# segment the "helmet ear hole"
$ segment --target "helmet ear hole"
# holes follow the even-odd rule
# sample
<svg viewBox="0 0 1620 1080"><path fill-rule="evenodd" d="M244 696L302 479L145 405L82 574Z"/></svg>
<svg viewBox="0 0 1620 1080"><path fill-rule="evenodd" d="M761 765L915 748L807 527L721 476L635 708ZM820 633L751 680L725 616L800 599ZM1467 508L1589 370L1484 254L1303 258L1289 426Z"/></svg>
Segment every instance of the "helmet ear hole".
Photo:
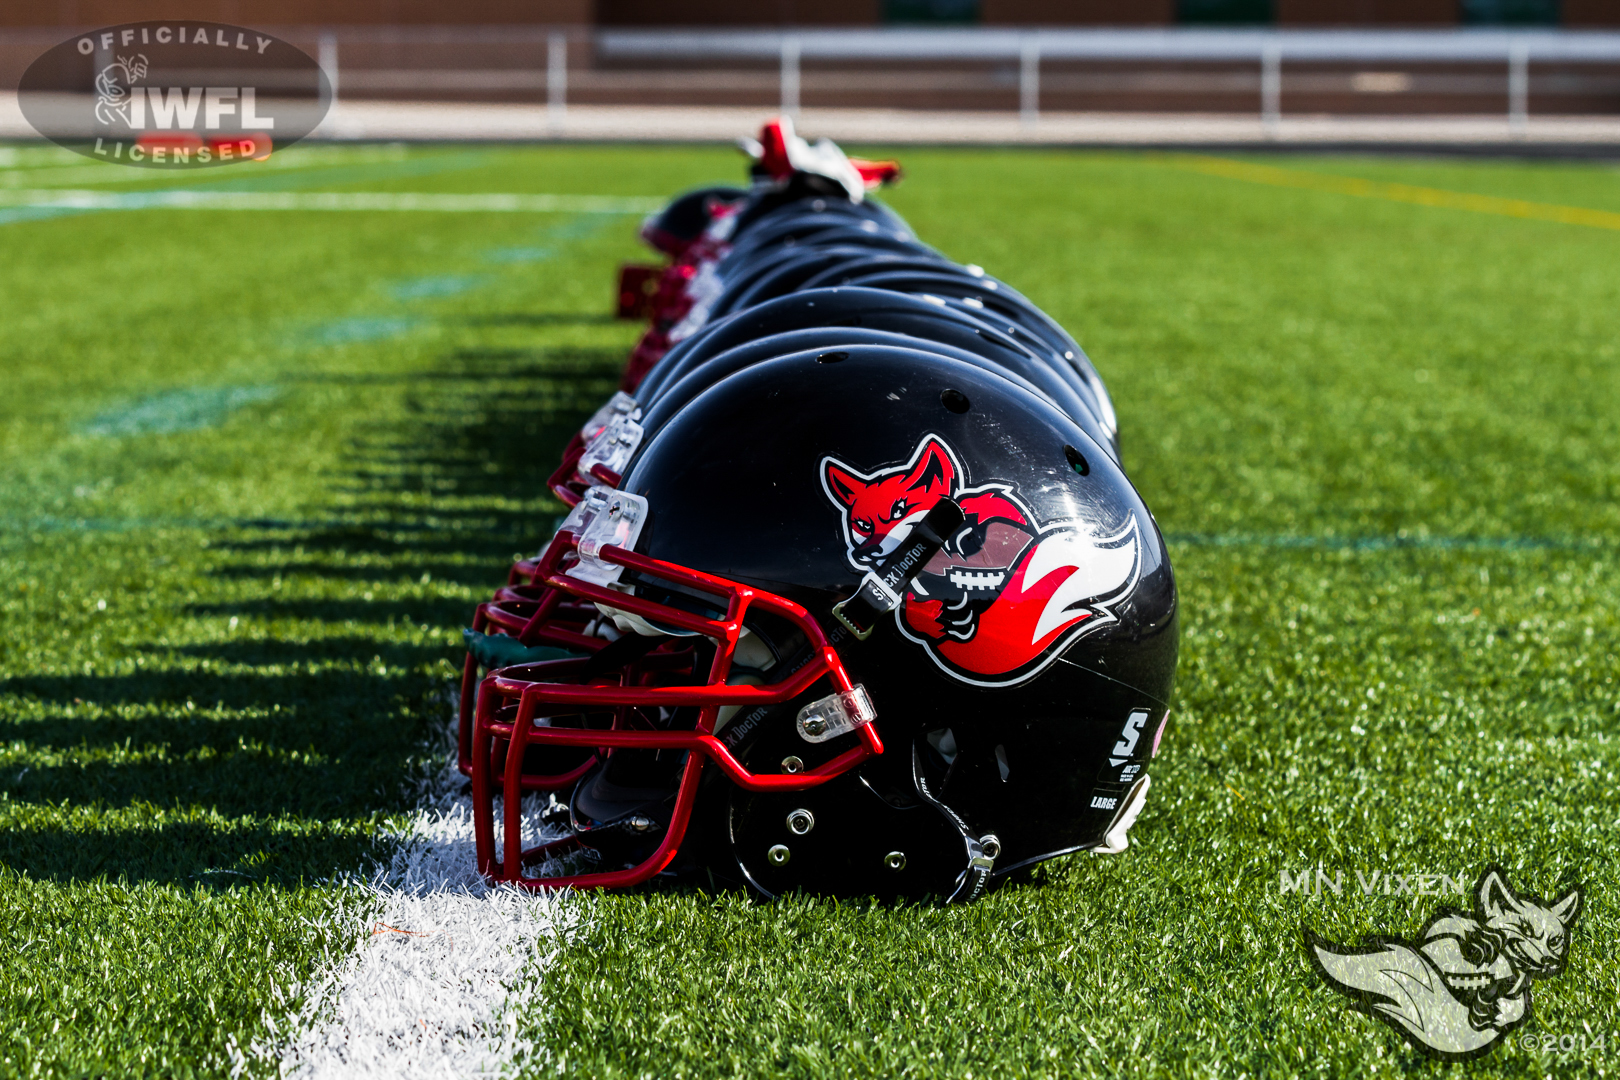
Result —
<svg viewBox="0 0 1620 1080"><path fill-rule="evenodd" d="M849 896L870 895L881 898L944 899L957 892L971 859L961 831L947 811L918 799L914 786L901 780L911 799L890 801L860 772L851 772L818 789L798 792L749 792L733 788L724 826L733 864L748 885L769 898L794 891ZM901 777L868 769L880 788Z"/></svg>

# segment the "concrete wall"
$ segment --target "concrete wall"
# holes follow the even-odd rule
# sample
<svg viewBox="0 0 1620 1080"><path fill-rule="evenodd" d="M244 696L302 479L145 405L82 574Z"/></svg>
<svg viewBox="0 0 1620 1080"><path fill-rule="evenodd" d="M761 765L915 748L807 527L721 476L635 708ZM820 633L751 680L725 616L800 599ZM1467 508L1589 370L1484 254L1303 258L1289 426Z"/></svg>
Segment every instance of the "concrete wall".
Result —
<svg viewBox="0 0 1620 1080"><path fill-rule="evenodd" d="M984 23L995 25L1034 25L1049 26L1072 25L1167 25L1173 23L1175 15L1175 0L981 0L981 18Z"/></svg>
<svg viewBox="0 0 1620 1080"><path fill-rule="evenodd" d="M982 0L982 19L989 25L1169 25L1175 23L1176 7L1174 0ZM1287 26L1449 26L1459 22L1458 0L1275 0L1276 24ZM1565 0L1566 6L1572 3L1620 8L1620 0Z"/></svg>
<svg viewBox="0 0 1620 1080"><path fill-rule="evenodd" d="M667 26L877 25L882 19L882 0L87 0L85 0L0 0L0 27L84 27L157 19L187 19L271 26L314 25L548 25ZM1176 0L980 0L982 22L991 25L1169 25L1175 22ZM1278 26L1446 26L1458 23L1460 0L1274 0ZM1620 0L1562 0L1563 25L1574 27L1620 26Z"/></svg>
<svg viewBox="0 0 1620 1080"><path fill-rule="evenodd" d="M596 0L596 17L600 26L668 26L673 24L699 26L784 25L828 26L877 25L881 20L881 0L692 0Z"/></svg>
<svg viewBox="0 0 1620 1080"><path fill-rule="evenodd" d="M590 24L594 18L594 0L459 0L454 4L439 0L0 0L0 27L63 27L106 26L129 22L184 19L264 26L315 25L443 25Z"/></svg>
<svg viewBox="0 0 1620 1080"><path fill-rule="evenodd" d="M1458 24L1461 6L1454 0L1276 0L1276 15L1278 25L1313 26L1356 25L1373 26L1448 26Z"/></svg>
<svg viewBox="0 0 1620 1080"><path fill-rule="evenodd" d="M1620 0L1562 0L1561 16L1563 24L1570 27L1607 27L1620 26Z"/></svg>

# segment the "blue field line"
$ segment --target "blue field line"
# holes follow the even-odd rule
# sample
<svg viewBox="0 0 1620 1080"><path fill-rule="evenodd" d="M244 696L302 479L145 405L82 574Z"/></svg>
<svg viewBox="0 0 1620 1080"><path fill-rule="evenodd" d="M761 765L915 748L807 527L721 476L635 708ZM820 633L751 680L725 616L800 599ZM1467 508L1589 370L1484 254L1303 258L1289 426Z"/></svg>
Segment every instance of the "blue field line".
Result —
<svg viewBox="0 0 1620 1080"><path fill-rule="evenodd" d="M454 296L486 284L489 279L487 275L431 275L397 282L385 286L386 290L395 300L406 301L429 298Z"/></svg>
<svg viewBox="0 0 1620 1080"><path fill-rule="evenodd" d="M380 180L414 178L473 168L490 163L490 154L485 151L461 151L454 153L424 155L397 162L379 162L360 164L321 166L297 171L245 176L189 186L186 191L281 191L350 184Z"/></svg>
<svg viewBox="0 0 1620 1080"><path fill-rule="evenodd" d="M1227 533L1194 534L1169 533L1164 536L1171 547L1202 547L1243 549L1342 550L1374 552L1411 551L1496 552L1545 551L1554 552L1595 551L1620 547L1620 537L1469 537L1413 536L1354 537L1283 534ZM45 515L0 515L0 531L132 531L144 529L196 528L210 530L230 529L289 532L329 529L373 528L393 532L441 531L441 527L359 517L353 518L278 519L270 518L98 518Z"/></svg>
<svg viewBox="0 0 1620 1080"><path fill-rule="evenodd" d="M612 221L604 215L579 214L559 224L539 229L543 242L537 245L508 247L489 250L483 257L488 261L498 263L529 263L546 261L556 256L569 242L588 237L598 232Z"/></svg>
<svg viewBox="0 0 1620 1080"><path fill-rule="evenodd" d="M537 230L542 243L535 246L493 249L483 255L486 260L502 263L532 263L546 261L562 253L571 242L593 235L614 221L605 215L577 214L558 224ZM338 345L383 340L401 336L427 324L429 320L395 316L355 316L321 324L301 333L302 340L319 345ZM443 274L402 280L382 286L394 300L404 302L453 296L493 283L498 277L488 274Z"/></svg>
<svg viewBox="0 0 1620 1080"><path fill-rule="evenodd" d="M1165 533L1165 541L1173 547L1259 548L1367 551L1424 550L1472 552L1554 550L1559 551L1603 549L1616 546L1620 538L1606 537L1553 538L1547 537L1455 537L1424 535L1406 535L1363 537L1324 535L1225 533Z"/></svg>
<svg viewBox="0 0 1620 1080"><path fill-rule="evenodd" d="M237 410L253 403L268 400L280 394L280 388L273 386L221 386L181 388L124 404L99 414L80 429L86 435L112 437L188 432L212 427Z"/></svg>
<svg viewBox="0 0 1620 1080"><path fill-rule="evenodd" d="M0 226L18 223L43 220L58 217L93 212L84 209L61 207L17 207L0 209Z"/></svg>
<svg viewBox="0 0 1620 1080"><path fill-rule="evenodd" d="M551 258L557 253L555 247L527 246L495 249L485 253L484 257L487 261L504 264L541 262Z"/></svg>
<svg viewBox="0 0 1620 1080"><path fill-rule="evenodd" d="M428 320L395 316L359 316L337 319L310 327L300 333L299 338L306 343L316 345L343 345L386 340L402 336L428 324Z"/></svg>
<svg viewBox="0 0 1620 1080"><path fill-rule="evenodd" d="M96 518L55 515L0 515L0 541L26 541L29 533L123 533L127 532L185 530L213 531L231 527L231 522L222 519L180 518Z"/></svg>
<svg viewBox="0 0 1620 1080"><path fill-rule="evenodd" d="M5 148L0 148L0 190L30 187L68 187L83 183L95 185L135 185L161 182L173 184L217 180L221 174L213 170L155 171L97 159L93 160L72 152L64 152L72 160L34 166L18 165L5 159ZM368 152L363 149L338 151L329 147L306 151L303 146L276 152L269 162L253 162L249 171L255 175L270 172L287 175L318 169L332 169L361 165L396 164L411 159L409 147L398 143L391 153Z"/></svg>
<svg viewBox="0 0 1620 1080"><path fill-rule="evenodd" d="M0 515L0 543L26 541L30 534L155 532L181 530L218 533L229 531L306 533L321 530L352 530L369 528L392 533L444 532L442 526L383 521L358 518L291 520L256 518L142 517L88 517L65 515Z"/></svg>
<svg viewBox="0 0 1620 1080"><path fill-rule="evenodd" d="M412 178L471 168L488 162L489 154L479 151L421 157L404 161L358 165L317 166L294 173L281 171L275 173L194 184L181 188L162 188L123 192L112 204L93 207L27 206L0 209L0 226L63 216L115 210L137 210L150 208L168 195L178 192L214 191L220 192L279 191L393 179Z"/></svg>

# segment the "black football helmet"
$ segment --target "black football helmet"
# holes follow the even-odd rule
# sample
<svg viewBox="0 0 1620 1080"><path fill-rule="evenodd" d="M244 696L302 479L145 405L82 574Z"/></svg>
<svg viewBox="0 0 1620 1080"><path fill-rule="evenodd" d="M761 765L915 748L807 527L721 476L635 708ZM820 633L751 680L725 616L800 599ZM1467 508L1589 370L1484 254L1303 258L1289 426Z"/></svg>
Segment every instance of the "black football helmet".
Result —
<svg viewBox="0 0 1620 1080"><path fill-rule="evenodd" d="M804 287L805 281L831 270L874 262L900 268L931 261L937 269L954 266L941 257L908 252L876 251L863 244L803 245L777 259L764 260L727 279L723 293L715 303L710 318L717 319L735 310L745 309Z"/></svg>
<svg viewBox="0 0 1620 1080"><path fill-rule="evenodd" d="M990 370L1036 395L1044 398L1071 416L1089 413L1068 387L1037 364L1002 365L980 353L934 340L921 340L907 335L856 327L817 327L767 336L732 348L704 360L674 384L648 397L641 420L644 436L656 432L691 401L721 379L754 364L808 349L833 350L850 344L875 344L914 349L918 348ZM1025 377L1025 373L1041 381L1037 384ZM1098 436L1089 425L1088 433Z"/></svg>
<svg viewBox="0 0 1620 1080"><path fill-rule="evenodd" d="M772 894L795 890L972 898L996 875L1069 851L1119 847L1148 787L1146 771L1167 715L1176 656L1177 608L1169 562L1154 520L1109 453L1049 401L982 367L920 349L857 344L785 355L729 374L689 403L642 445L616 491L597 490L537 564L550 603L586 600L598 614L557 606L531 629L531 640L570 645L591 620L613 637L587 656L506 667L483 680L471 755L477 805L488 807L498 782L509 819L499 852L489 817L479 853L486 874L534 884L619 884L643 872L698 870ZM570 794L570 841L590 845L612 868L600 880L525 878L520 867L560 849L522 850L516 810L524 790L549 787L551 763L513 752L515 747L591 748L598 758Z"/></svg>
<svg viewBox="0 0 1620 1080"><path fill-rule="evenodd" d="M660 212L649 217L642 225L641 239L655 250L668 255L678 255L696 241L712 223L718 210L746 199L748 192L733 187L719 186L696 189L675 198Z"/></svg>
<svg viewBox="0 0 1620 1080"><path fill-rule="evenodd" d="M654 401L661 392L721 352L779 333L815 327L846 327L882 330L947 344L982 355L1042 387L1080 422L1086 424L1114 453L1115 431L1102 418L1112 415L1112 407L1072 367L1056 361L1050 350L1033 348L1031 339L1018 340L965 308L951 306L948 300L882 290L842 287L795 292L710 323L669 351L637 390L637 401Z"/></svg>
<svg viewBox="0 0 1620 1080"><path fill-rule="evenodd" d="M1178 611L1173 577L1158 527L1121 469L1113 404L1089 359L1064 329L1013 289L920 243L905 223L862 191L899 174L895 163L848 160L833 143L805 144L785 121L768 124L755 145L754 188L693 191L646 225L645 239L673 257L650 297L650 328L631 356L621 390L586 422L548 483L571 510L539 557L520 561L468 630L457 763L473 779L478 869L489 878L535 888L628 886L668 876L743 885L766 897L793 890L971 900L1000 876L1068 851L1121 851L1151 783L1146 772L1167 720L1176 659ZM537 793L559 838L532 844Z"/></svg>

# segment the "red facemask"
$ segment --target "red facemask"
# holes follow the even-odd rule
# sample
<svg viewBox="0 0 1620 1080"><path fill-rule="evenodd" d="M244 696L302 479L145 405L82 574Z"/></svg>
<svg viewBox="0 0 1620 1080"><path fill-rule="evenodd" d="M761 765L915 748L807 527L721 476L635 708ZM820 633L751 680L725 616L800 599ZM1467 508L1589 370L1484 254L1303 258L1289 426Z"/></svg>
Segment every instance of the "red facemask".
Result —
<svg viewBox="0 0 1620 1080"><path fill-rule="evenodd" d="M605 533L571 517L539 558L516 563L505 587L475 612L474 630L508 634L525 645L554 645L587 655L500 668L477 680L478 662L469 654L462 689L459 765L472 778L478 870L488 878L532 888L622 887L642 883L670 866L685 835L703 770L711 761L737 785L749 791L797 791L821 786L883 750L864 691L852 683L839 656L808 611L790 600L743 584L637 554L626 547L593 543ZM686 752L667 831L654 853L630 869L552 877L526 877L523 869L581 844L573 836L525 849L521 841L521 800L526 793L565 790L618 749ZM799 724L809 732L858 733L859 744L815 768L796 773L761 774L748 771L714 733L721 708L780 704L799 697L825 675L836 693L801 709ZM738 643L749 614L767 613L790 622L811 645L810 661L768 685L727 685ZM603 611L707 638L716 648L704 672L691 636L670 636L627 663L608 666L592 663L609 641L584 631ZM609 587L623 570L709 598L721 618L710 618ZM582 747L595 755L563 772L540 774L526 769L526 750L533 747ZM697 708L692 728L660 730L650 720L660 709ZM501 797L502 841L496 850L495 795Z"/></svg>

